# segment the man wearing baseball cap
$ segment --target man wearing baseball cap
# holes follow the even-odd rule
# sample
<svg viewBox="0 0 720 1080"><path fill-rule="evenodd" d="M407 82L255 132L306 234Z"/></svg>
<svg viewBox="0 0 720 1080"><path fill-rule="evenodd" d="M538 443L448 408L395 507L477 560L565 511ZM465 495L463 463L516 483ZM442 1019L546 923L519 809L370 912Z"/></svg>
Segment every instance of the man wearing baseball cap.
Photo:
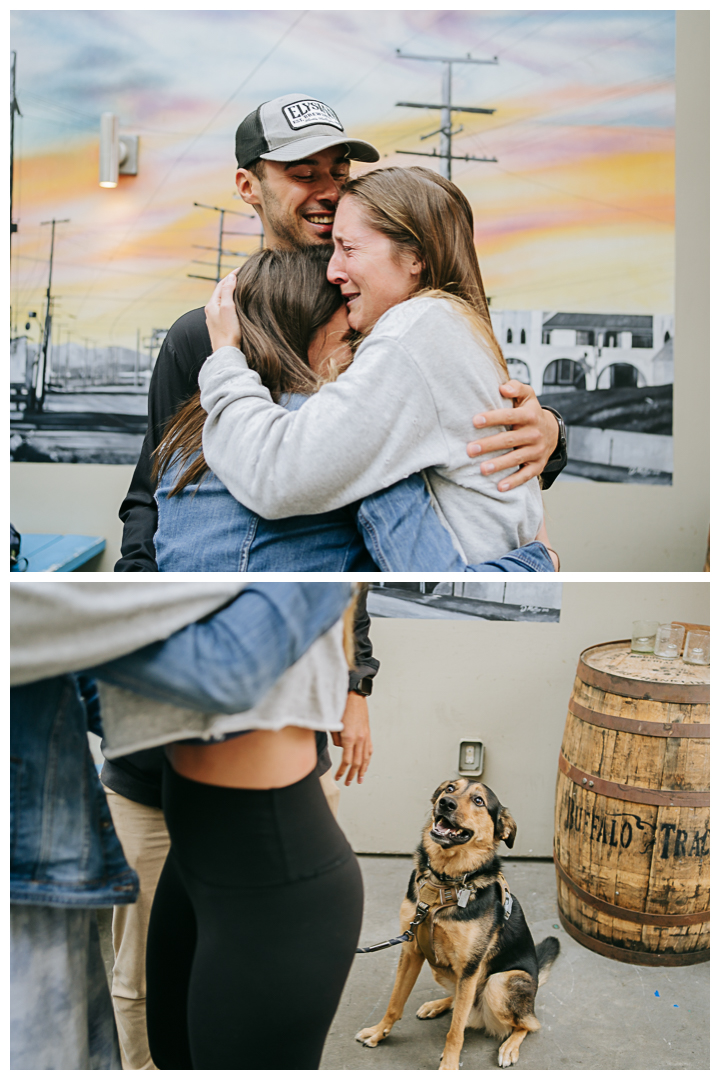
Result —
<svg viewBox="0 0 720 1080"><path fill-rule="evenodd" d="M242 121L236 132L237 189L242 199L259 214L268 247L294 248L331 242L335 210L347 178L351 159L371 163L379 160L379 153L370 143L348 137L334 109L320 100L299 93L283 95L262 104ZM148 393L148 429L129 490L119 512L123 523L122 556L114 568L118 572L157 572L153 539L158 524L152 473L153 456L169 420L181 405L196 392L199 369L212 351L202 306L180 317L171 327L159 352ZM559 416L541 408L531 387L517 383L506 396L518 399L512 414L513 444L526 450L525 464L534 466L532 475L542 474L547 488L567 462ZM483 441L483 453L507 448L507 432ZM509 423L502 410L486 414L486 427Z"/></svg>
<svg viewBox="0 0 720 1080"><path fill-rule="evenodd" d="M268 246L295 247L330 242L335 209L342 185L349 174L350 159L373 163L379 160L379 153L370 143L347 138L341 123L334 111L324 103L295 94L289 94L266 103L243 120L236 133L236 155L239 167L236 177L238 192L247 203L255 208L263 223Z"/></svg>

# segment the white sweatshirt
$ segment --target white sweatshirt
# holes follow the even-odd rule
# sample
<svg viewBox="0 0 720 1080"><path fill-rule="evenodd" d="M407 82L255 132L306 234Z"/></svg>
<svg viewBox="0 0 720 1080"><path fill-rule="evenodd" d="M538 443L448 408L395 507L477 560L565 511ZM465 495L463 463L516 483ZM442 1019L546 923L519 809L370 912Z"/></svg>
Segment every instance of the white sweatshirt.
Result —
<svg viewBox="0 0 720 1080"><path fill-rule="evenodd" d="M500 555L535 539L544 511L536 478L512 491L498 492L496 484L513 469L482 476L479 459L466 456L466 444L478 436L471 417L479 411L508 406L499 393L501 377L493 358L476 337L468 319L445 299L419 296L386 311L358 350L353 365L334 382L325 385L297 411L289 412L277 405L238 349L223 347L211 356L200 371L201 404L208 414L202 438L206 463L240 502L267 519L330 511L378 491L415 472L426 470L426 481L467 562L474 563ZM500 428L487 428L484 437L499 432Z"/></svg>

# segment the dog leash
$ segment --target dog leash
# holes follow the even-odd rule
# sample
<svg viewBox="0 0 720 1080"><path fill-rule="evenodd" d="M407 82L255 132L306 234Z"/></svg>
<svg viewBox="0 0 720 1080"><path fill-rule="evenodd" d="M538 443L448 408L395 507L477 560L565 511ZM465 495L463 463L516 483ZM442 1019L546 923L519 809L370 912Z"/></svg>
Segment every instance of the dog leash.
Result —
<svg viewBox="0 0 720 1080"><path fill-rule="evenodd" d="M427 917L430 911L430 906L419 901L416 911L415 916L408 930L403 934L399 936L369 947L362 948L358 947L355 951L357 953L373 953L411 940L416 937L416 931L419 926Z"/></svg>
<svg viewBox="0 0 720 1080"><path fill-rule="evenodd" d="M456 890L454 886L449 886L420 879L420 890L427 884L440 893L440 904L431 905L419 900L416 910L415 916L408 930L403 934L372 946L363 948L359 947L355 950L356 954L377 952L412 940L417 937L417 931L429 914L437 908L449 906L455 903L463 909L474 895L466 886L465 879L470 875L464 875L460 889ZM509 919L513 909L513 900L504 875L499 874L496 880L501 887L505 922Z"/></svg>

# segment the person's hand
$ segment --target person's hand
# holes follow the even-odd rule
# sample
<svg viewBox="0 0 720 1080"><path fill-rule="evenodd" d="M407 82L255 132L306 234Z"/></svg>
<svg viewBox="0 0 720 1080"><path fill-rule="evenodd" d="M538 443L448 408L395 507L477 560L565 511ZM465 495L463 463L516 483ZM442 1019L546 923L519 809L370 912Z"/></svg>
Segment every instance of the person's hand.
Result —
<svg viewBox="0 0 720 1080"><path fill-rule="evenodd" d="M484 476L510 468L518 468L517 472L503 479L497 486L500 491L510 490L541 474L557 446L559 435L559 426L554 415L541 407L536 395L531 387L513 379L499 388L503 396L515 400L515 407L487 411L474 417L472 422L476 428L503 426L511 429L468 444L467 453L470 458L511 448L511 452L482 463L480 469Z"/></svg>
<svg viewBox="0 0 720 1080"><path fill-rule="evenodd" d="M237 271L235 270L219 281L205 309L206 321L211 341L213 352L224 346L233 346L239 348L241 337L240 325L234 300L234 294L236 285Z"/></svg>
<svg viewBox="0 0 720 1080"><path fill-rule="evenodd" d="M367 698L352 691L348 694L346 707L342 719L344 729L340 732L332 732L332 739L335 746L342 747L343 752L342 759L334 778L338 782L346 771L345 786L349 786L356 775L360 785L367 771L373 750L370 732Z"/></svg>

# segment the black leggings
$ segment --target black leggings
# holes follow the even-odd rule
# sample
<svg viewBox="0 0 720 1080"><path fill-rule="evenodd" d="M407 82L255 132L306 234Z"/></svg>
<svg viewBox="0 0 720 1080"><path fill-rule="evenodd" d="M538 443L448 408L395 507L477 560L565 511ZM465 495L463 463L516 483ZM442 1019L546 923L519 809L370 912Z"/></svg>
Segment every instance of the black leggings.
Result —
<svg viewBox="0 0 720 1080"><path fill-rule="evenodd" d="M163 782L163 805L172 844L157 890L150 919L147 956L147 1018L151 1055L158 1069L318 1069L324 1043L355 953L362 915L362 882L357 861L330 810L315 773L288 787L263 791L212 786L183 778L166 765Z"/></svg>

